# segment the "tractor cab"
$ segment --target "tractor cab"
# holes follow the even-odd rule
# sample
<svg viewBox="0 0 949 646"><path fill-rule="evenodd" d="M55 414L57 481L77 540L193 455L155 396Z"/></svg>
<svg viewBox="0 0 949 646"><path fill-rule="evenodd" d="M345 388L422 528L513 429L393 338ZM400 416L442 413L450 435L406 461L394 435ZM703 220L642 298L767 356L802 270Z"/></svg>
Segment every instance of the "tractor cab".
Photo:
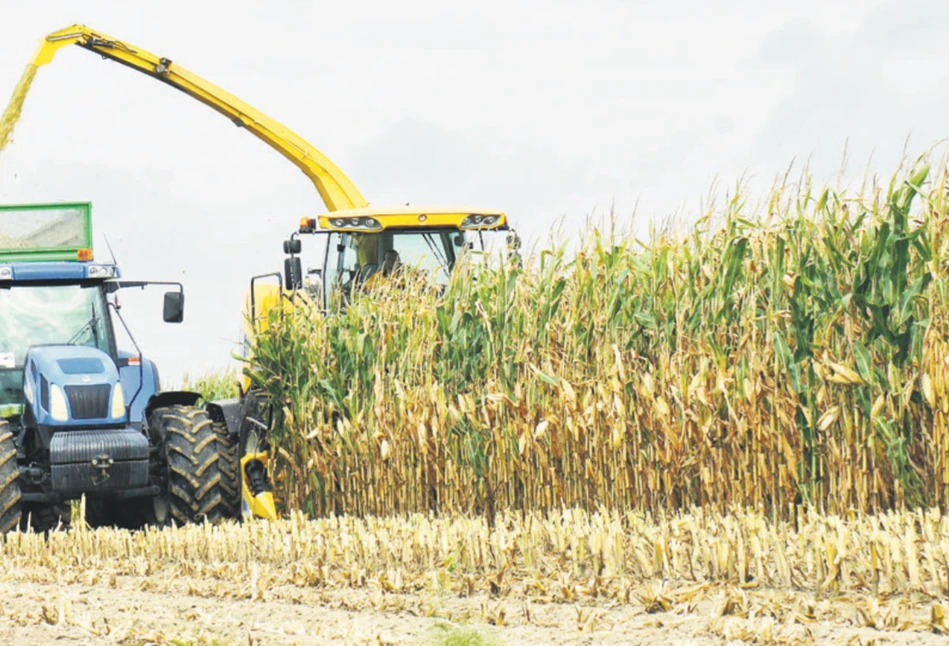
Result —
<svg viewBox="0 0 949 646"><path fill-rule="evenodd" d="M121 321L111 295L122 287L143 286L147 283L121 282L118 265L93 261L90 205L86 203L0 206L0 418L20 425L25 415L44 426L85 427L92 425L120 425L140 420L145 399L158 389L156 370L138 354L118 349L111 309ZM166 295L165 321L180 322L183 297L180 283L177 291ZM128 408L137 403L133 412Z"/></svg>

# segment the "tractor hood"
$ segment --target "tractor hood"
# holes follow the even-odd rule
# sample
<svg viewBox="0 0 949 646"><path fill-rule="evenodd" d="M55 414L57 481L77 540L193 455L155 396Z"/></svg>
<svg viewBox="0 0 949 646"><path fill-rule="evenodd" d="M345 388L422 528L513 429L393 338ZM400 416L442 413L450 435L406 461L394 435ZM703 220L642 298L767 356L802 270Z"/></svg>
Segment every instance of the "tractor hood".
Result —
<svg viewBox="0 0 949 646"><path fill-rule="evenodd" d="M57 427L79 427L120 425L126 423L126 410L117 367L109 355L95 348L71 345L34 346L27 353L24 370L24 394L39 425Z"/></svg>

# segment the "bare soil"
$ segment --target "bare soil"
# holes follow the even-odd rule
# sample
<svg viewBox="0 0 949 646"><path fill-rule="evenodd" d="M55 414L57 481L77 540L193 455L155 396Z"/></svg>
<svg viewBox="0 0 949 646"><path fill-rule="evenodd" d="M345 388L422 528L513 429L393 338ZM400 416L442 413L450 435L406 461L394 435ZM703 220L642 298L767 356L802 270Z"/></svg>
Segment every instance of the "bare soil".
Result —
<svg viewBox="0 0 949 646"><path fill-rule="evenodd" d="M121 576L94 585L34 583L28 572L5 572L0 587L0 643L31 644L473 644L663 644L699 645L732 643L789 644L946 644L949 638L932 631L933 600L925 596L884 598L855 594L817 598L813 595L746 589L740 599L732 588L680 585L680 603L620 604L616 602L540 603L524 597L489 598L487 594L464 597L348 589L326 590L288 586L273 588L262 598L251 599L245 592L212 586L206 581L184 578Z"/></svg>

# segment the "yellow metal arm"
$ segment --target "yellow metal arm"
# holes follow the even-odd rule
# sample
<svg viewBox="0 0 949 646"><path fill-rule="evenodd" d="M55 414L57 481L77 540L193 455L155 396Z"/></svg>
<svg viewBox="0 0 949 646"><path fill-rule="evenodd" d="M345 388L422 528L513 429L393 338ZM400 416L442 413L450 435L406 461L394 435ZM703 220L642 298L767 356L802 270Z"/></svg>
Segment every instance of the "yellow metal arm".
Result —
<svg viewBox="0 0 949 646"><path fill-rule="evenodd" d="M168 60L81 25L75 25L48 35L41 43L32 62L36 68L51 62L56 52L63 46L74 44L130 67L176 88L226 116L238 126L245 128L295 164L314 184L329 211L365 207L368 203L353 182L330 160L312 145L281 124L213 84Z"/></svg>

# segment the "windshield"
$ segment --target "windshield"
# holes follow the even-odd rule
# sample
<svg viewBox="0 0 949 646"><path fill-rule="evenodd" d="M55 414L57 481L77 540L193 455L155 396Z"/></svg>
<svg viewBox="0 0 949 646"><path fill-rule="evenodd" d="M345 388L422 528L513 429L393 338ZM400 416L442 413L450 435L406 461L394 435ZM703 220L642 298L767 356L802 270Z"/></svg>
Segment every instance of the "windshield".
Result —
<svg viewBox="0 0 949 646"><path fill-rule="evenodd" d="M26 285L0 289L0 406L22 403L22 371L26 354L31 346L47 344L72 344L95 347L112 355L112 342L104 296L99 285L73 285L46 286Z"/></svg>
<svg viewBox="0 0 949 646"><path fill-rule="evenodd" d="M387 275L394 269L400 266L409 268L419 272L436 285L446 285L458 255L465 246L464 232L432 230L423 231L411 230L407 231L386 231L378 233L333 233L329 235L325 272L326 284L332 292L340 289L347 298L354 283L367 282L375 275Z"/></svg>

